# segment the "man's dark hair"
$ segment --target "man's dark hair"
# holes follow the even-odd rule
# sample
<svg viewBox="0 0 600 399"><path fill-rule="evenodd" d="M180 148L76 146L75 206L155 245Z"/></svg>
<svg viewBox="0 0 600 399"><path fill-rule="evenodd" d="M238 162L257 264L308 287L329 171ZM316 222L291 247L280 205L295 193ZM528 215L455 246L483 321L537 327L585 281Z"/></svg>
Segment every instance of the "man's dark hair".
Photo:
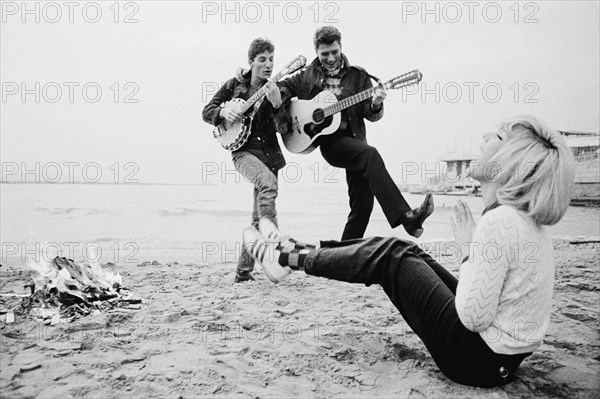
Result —
<svg viewBox="0 0 600 399"><path fill-rule="evenodd" d="M270 52L274 52L274 45L270 40L262 38L257 38L252 41L249 48L248 53L248 57L249 61L253 61L256 56L257 55L266 51Z"/></svg>
<svg viewBox="0 0 600 399"><path fill-rule="evenodd" d="M324 26L316 30L313 41L316 50L321 44L329 45L333 44L336 40L341 46L341 35L340 31L336 28L332 26Z"/></svg>

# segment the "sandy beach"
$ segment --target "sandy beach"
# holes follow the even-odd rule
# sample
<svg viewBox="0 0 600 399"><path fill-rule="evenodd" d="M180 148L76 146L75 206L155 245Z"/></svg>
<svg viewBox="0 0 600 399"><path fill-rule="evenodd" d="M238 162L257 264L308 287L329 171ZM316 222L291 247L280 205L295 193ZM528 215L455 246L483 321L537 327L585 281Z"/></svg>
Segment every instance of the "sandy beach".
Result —
<svg viewBox="0 0 600 399"><path fill-rule="evenodd" d="M260 269L255 271L256 282L233 284L235 264L230 262L194 264L143 262L136 266L106 265L123 275L123 285L142 300L141 308L104 310L69 323L51 325L38 322L33 316L16 314L16 322L6 325L6 314L1 315L0 388L2 398L84 397L88 398L195 397L448 397L527 398L532 397L595 398L600 395L600 352L598 243L585 243L574 239L555 239L556 280L551 324L543 346L523 363L514 382L501 388L483 389L461 386L447 379L437 368L421 342L406 324L380 287L355 285L307 276L299 271L277 286L268 281ZM25 293L23 287L30 273L25 267L3 265L1 292ZM20 299L2 297L2 309L19 304ZM458 264L444 264L454 273L458 274Z"/></svg>

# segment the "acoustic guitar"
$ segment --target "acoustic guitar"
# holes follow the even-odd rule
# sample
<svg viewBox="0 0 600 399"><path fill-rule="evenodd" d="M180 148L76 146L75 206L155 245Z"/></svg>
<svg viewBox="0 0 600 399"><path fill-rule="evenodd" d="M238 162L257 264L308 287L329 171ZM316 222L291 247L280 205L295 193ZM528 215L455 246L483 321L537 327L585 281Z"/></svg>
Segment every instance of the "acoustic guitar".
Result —
<svg viewBox="0 0 600 399"><path fill-rule="evenodd" d="M327 90L322 91L311 100L300 100L296 97L292 99L289 108L291 123L291 130L282 136L285 147L292 153L307 154L313 151L317 146L313 144L318 137L335 133L339 129L341 120L340 111L371 97L378 87L373 87L339 101L333 93ZM417 84L421 81L422 75L417 69L394 78L384 83L385 90L397 89Z"/></svg>

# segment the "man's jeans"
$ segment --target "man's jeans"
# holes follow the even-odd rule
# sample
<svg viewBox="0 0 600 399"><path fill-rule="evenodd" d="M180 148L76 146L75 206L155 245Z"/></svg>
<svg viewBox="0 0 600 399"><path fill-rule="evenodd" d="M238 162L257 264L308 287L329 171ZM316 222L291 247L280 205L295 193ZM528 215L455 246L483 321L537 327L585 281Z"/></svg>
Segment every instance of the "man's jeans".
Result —
<svg viewBox="0 0 600 399"><path fill-rule="evenodd" d="M251 220L252 225L258 229L259 220L264 217L269 219L277 226L275 203L278 192L278 188L277 175L272 172L268 167L255 156L248 152L242 151L238 151L233 154L233 162L236 169L245 179L254 185L254 193L253 208ZM254 269L254 261L251 256L246 250L243 245L238 263L237 270L238 274L246 274L250 272Z"/></svg>
<svg viewBox="0 0 600 399"><path fill-rule="evenodd" d="M501 385L510 381L513 373L528 354L502 355L494 353L477 333L467 330L459 319L455 305L455 297L458 280L448 271L414 243L396 238L375 237L367 239L355 239L342 242L334 241L321 241L321 249L311 252L306 258L304 267L307 274L353 283L380 284L406 322L424 343L440 370L449 378L461 384L485 387Z"/></svg>

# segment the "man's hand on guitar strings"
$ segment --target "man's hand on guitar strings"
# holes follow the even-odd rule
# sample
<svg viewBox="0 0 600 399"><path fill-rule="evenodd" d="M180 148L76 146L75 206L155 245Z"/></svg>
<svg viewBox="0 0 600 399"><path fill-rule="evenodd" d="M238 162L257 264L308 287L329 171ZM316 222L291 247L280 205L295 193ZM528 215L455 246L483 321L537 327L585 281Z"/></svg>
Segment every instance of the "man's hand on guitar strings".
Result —
<svg viewBox="0 0 600 399"><path fill-rule="evenodd" d="M374 93L372 101L372 108L376 109L379 108L385 99L387 95L387 93L384 85L380 80L374 92Z"/></svg>
<svg viewBox="0 0 600 399"><path fill-rule="evenodd" d="M220 109L220 116L224 118L227 122L232 123L233 123L241 119L241 115L236 111L233 109L229 107L225 107Z"/></svg>
<svg viewBox="0 0 600 399"><path fill-rule="evenodd" d="M280 90L272 78L269 78L266 84L266 96L273 106L276 109L280 107L282 102Z"/></svg>

